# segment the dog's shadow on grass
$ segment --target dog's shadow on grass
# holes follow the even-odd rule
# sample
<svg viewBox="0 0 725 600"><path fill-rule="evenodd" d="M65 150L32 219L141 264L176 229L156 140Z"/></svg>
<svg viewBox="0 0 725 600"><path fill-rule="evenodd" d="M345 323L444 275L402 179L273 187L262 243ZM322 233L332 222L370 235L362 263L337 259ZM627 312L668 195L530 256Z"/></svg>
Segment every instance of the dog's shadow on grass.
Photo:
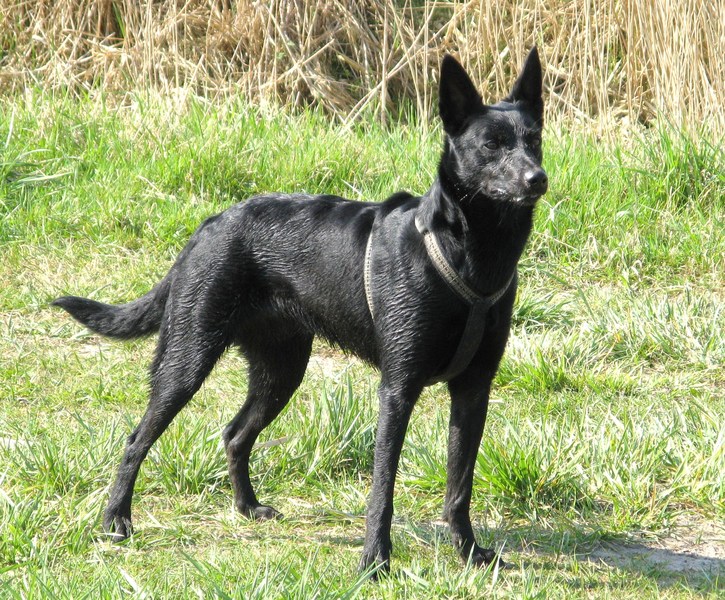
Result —
<svg viewBox="0 0 725 600"><path fill-rule="evenodd" d="M482 545L500 550L511 570L526 568L566 571L566 566L556 566L570 561L639 575L652 579L661 589L681 584L698 591L725 590L725 528L709 526L706 530L677 530L675 535L658 539L637 539L631 534L607 535L583 527L579 529L569 526L564 530L554 530L532 525L495 528L479 528L476 533ZM442 523L406 523L406 535L411 533L421 542L428 545L449 543L448 527ZM591 585L591 579L585 585Z"/></svg>
<svg viewBox="0 0 725 600"><path fill-rule="evenodd" d="M500 550L508 568L504 571L514 574L526 571L564 579L568 588L587 589L616 580L616 574L631 574L649 579L661 589L684 585L694 591L704 593L725 590L725 527L711 524L676 528L666 537L645 539L630 533L615 535L595 530L585 525L579 526L570 523L565 527L555 529L534 524L524 525L503 524L499 527L477 527L476 536L482 545ZM299 540L294 524L302 522L308 525L331 525L333 530L323 528L311 536L319 543L347 550L357 550L363 546L364 518L362 514L337 513L333 515L316 513L282 520L279 529L254 524L237 532L234 537L244 539ZM448 525L439 521L416 521L398 517L394 519L392 533L395 547L419 544L429 547L448 547L453 558ZM142 536L136 542L154 545L154 539ZM591 568L579 573L576 565L585 565ZM607 570L612 577L602 575Z"/></svg>
<svg viewBox="0 0 725 600"><path fill-rule="evenodd" d="M658 542L644 543L628 540L601 541L588 552L576 554L578 560L608 565L610 567L625 571L637 572L656 580L658 585L666 587L678 582L696 589L725 589L725 558L699 553L697 549L681 550L658 546Z"/></svg>

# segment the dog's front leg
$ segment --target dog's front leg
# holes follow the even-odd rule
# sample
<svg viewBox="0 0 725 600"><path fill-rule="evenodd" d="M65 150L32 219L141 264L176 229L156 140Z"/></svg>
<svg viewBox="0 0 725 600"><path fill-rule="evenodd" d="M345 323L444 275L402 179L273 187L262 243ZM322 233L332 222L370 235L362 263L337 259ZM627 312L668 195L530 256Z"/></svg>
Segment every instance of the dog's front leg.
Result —
<svg viewBox="0 0 725 600"><path fill-rule="evenodd" d="M373 575L374 579L380 571L388 572L391 548L390 531L393 513L393 496L395 480L400 454L411 412L423 385L391 384L384 376L378 391L380 409L376 439L372 488L368 505L365 541L360 566L361 571L373 566L380 567Z"/></svg>
<svg viewBox="0 0 725 600"><path fill-rule="evenodd" d="M487 413L490 386L494 373L489 372L477 377L472 381L465 377L449 382L452 403L450 416L447 473L447 488L443 516L449 525L453 544L463 559L470 560L475 564L484 566L489 564L496 558L493 550L481 548L476 542L470 519L470 507L474 469Z"/></svg>

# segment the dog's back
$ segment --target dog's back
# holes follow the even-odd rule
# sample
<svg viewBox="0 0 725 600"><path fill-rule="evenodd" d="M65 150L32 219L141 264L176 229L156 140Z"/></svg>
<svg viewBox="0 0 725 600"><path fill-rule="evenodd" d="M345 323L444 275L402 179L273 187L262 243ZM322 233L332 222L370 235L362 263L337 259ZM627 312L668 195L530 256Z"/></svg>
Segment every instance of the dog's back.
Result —
<svg viewBox="0 0 725 600"><path fill-rule="evenodd" d="M219 276L229 281L223 286L225 294L234 289L232 297L237 307L234 337L241 340L250 329L256 330L262 322L268 327L271 321L288 322L290 327L302 328L312 335L320 335L332 342L369 360L374 360L377 354L373 345L372 322L364 301L362 267L367 236L380 205L346 200L333 196L273 195L255 198L231 208L220 216L217 231L209 231L209 245L216 254L211 260L219 260L219 237L226 241L225 251L228 258L219 261ZM198 258L207 260L205 252ZM197 293L191 287L186 293Z"/></svg>

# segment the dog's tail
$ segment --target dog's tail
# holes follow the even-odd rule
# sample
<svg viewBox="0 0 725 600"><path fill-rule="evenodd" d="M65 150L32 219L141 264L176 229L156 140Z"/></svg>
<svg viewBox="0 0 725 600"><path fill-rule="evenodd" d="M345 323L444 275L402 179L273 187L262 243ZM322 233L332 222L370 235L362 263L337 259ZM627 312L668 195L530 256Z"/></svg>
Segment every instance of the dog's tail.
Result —
<svg viewBox="0 0 725 600"><path fill-rule="evenodd" d="M110 337L120 339L128 339L145 336L158 331L160 326L171 284L171 277L167 275L162 281L146 294L138 299L123 305L111 305L76 296L64 296L53 301L52 305L62 307L78 321L94 332Z"/></svg>
<svg viewBox="0 0 725 600"><path fill-rule="evenodd" d="M62 307L78 321L93 331L102 335L119 339L131 339L151 334L159 330L171 289L179 271L192 253L196 245L206 234L209 226L217 220L218 215L209 218L198 228L179 255L168 273L151 291L134 301L121 305L109 305L89 299L75 296L60 297L53 301L52 305Z"/></svg>

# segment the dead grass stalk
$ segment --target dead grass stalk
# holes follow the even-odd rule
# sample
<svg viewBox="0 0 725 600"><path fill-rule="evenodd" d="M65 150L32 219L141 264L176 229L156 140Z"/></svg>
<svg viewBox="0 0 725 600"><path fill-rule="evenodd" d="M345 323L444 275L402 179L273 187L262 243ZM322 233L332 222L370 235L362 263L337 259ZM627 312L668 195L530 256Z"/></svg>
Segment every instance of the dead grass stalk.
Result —
<svg viewBox="0 0 725 600"><path fill-rule="evenodd" d="M0 0L0 86L7 91L32 85L75 90L102 88L111 91L148 85L163 90L184 87L205 95L242 94L254 102L270 102L293 106L317 104L332 114L349 120L373 109L384 120L390 109L409 101L423 117L429 116L439 60L444 51L459 55L491 98L501 95L531 44L538 43L545 63L550 116L585 123L648 123L661 114L674 122L695 127L705 123L716 131L725 129L725 0L654 0L648 3L631 0L562 0L438 1L365 0L350 2L339 0L157 0L141 2L130 0Z"/></svg>

